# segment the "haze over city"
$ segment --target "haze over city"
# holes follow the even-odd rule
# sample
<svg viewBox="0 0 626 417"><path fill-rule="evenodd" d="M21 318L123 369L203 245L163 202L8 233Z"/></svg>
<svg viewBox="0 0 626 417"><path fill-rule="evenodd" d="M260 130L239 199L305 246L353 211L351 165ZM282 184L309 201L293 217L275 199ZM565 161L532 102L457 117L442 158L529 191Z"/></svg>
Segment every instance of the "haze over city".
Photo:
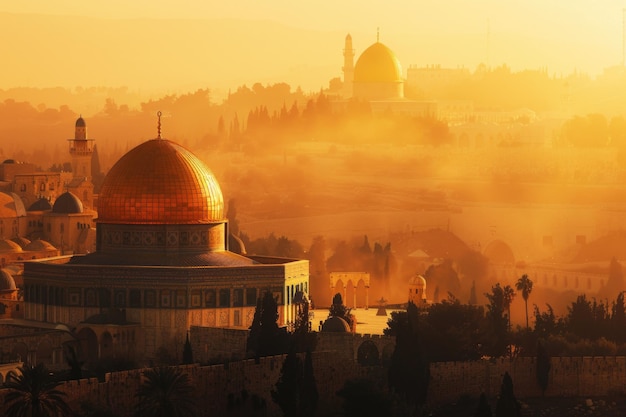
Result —
<svg viewBox="0 0 626 417"><path fill-rule="evenodd" d="M529 410L543 410L552 399L584 398L585 415L614 416L626 411L626 335L626 284L623 273L626 251L626 2L449 0L433 3L412 1L222 2L110 1L106 5L72 0L0 2L0 120L0 401L16 397L15 372L56 378L72 409L86 416L102 411L126 417L137 407L150 406L150 382L166 369L195 386L182 384L205 415L276 415L292 406L314 416L317 400L313 368L320 379L321 416L362 414L348 408L381 397L382 415L459 415L496 404L496 416L519 416L521 405L513 396L512 377ZM305 384L288 381L289 365L301 370ZM503 397L517 413L501 414Z"/></svg>

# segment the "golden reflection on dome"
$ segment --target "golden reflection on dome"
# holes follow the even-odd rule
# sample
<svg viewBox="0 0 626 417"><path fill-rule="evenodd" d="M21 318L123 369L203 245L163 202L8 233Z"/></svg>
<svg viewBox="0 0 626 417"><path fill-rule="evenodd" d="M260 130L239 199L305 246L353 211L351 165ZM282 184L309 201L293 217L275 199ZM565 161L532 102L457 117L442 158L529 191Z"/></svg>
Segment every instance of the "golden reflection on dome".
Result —
<svg viewBox="0 0 626 417"><path fill-rule="evenodd" d="M224 203L222 193L217 181L209 169L191 152L179 145L164 139L154 139L141 144L124 155L111 169L105 179L99 195L98 208L98 223L135 224L196 224L223 221Z"/></svg>
<svg viewBox="0 0 626 417"><path fill-rule="evenodd" d="M356 63L354 71L354 82L398 82L402 81L402 71L399 61L393 52L388 47L381 43L377 42L370 46L361 54Z"/></svg>

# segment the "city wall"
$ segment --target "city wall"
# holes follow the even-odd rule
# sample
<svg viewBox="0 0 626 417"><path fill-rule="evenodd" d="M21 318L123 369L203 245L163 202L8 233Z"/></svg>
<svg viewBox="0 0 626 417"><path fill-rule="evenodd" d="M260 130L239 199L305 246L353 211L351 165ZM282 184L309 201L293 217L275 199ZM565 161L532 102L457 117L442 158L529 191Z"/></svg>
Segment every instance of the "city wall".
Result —
<svg viewBox="0 0 626 417"><path fill-rule="evenodd" d="M242 390L246 391L249 397L256 396L266 402L269 416L280 415L280 411L271 399L271 392L279 378L284 356L276 356L252 360L234 361L224 364L206 366L190 365L182 367L190 375L199 403L200 416L252 415L244 407L250 407L250 400L246 404L232 406L242 402ZM433 406L448 402L454 402L463 396L478 397L483 391L491 398L495 398L499 393L502 377L508 371L513 380L515 394L519 399L542 396L536 381L536 358L517 358L466 362L431 363L431 379L429 387L429 403ZM363 335L345 335L321 339L313 356L313 365L320 397L319 415L341 408L341 399L335 394L348 379L363 377L375 380L383 390L387 381L386 367L378 366L361 366L356 359L359 344L373 342L383 350L388 344L389 338ZM626 393L626 357L556 357L551 359L551 367L546 397L570 396L592 397ZM80 403L85 402L110 408L116 416L132 416L137 402L135 395L142 380L142 369L107 374L103 382L93 379L86 379L64 383L60 388L68 394L68 400L75 410L80 410ZM3 398L7 390L0 390L0 404L4 404ZM339 344L332 343L330 339L347 339L340 341L334 340Z"/></svg>

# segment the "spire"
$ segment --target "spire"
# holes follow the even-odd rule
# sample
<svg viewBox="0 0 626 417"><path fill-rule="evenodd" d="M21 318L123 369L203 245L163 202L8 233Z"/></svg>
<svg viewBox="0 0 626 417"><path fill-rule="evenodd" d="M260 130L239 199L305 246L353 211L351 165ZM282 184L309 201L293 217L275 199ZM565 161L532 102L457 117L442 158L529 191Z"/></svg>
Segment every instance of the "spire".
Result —
<svg viewBox="0 0 626 417"><path fill-rule="evenodd" d="M158 120L158 124L157 128L158 134L157 138L160 139L161 139L161 119L162 113L163 112L159 111L157 113Z"/></svg>

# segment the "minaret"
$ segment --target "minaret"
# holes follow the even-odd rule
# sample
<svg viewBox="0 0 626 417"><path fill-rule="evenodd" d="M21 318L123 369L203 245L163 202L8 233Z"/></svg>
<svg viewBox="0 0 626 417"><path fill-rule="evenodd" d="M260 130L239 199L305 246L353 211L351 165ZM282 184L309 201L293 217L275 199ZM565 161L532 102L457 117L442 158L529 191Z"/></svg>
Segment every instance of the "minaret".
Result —
<svg viewBox="0 0 626 417"><path fill-rule="evenodd" d="M76 120L75 129L75 135L74 139L68 139L69 143L69 151L72 158L72 166L73 178L75 179L79 178L91 182L92 177L91 168L91 164L93 149L93 139L87 139L87 133L86 124L82 116Z"/></svg>
<svg viewBox="0 0 626 417"><path fill-rule="evenodd" d="M354 69L354 50L352 46L352 39L350 34L348 34L345 39L345 45L343 53L344 59L344 64L342 68L344 75L344 83L343 87L344 93L344 97L348 98L352 97L353 93Z"/></svg>
<svg viewBox="0 0 626 417"><path fill-rule="evenodd" d="M76 120L75 127L75 134L74 139L68 139L69 145L69 151L72 158L72 180L66 184L66 189L74 194L80 199L84 206L91 208L94 207L93 195L92 168L92 157L94 149L94 139L87 139L87 133L86 124L82 116Z"/></svg>

